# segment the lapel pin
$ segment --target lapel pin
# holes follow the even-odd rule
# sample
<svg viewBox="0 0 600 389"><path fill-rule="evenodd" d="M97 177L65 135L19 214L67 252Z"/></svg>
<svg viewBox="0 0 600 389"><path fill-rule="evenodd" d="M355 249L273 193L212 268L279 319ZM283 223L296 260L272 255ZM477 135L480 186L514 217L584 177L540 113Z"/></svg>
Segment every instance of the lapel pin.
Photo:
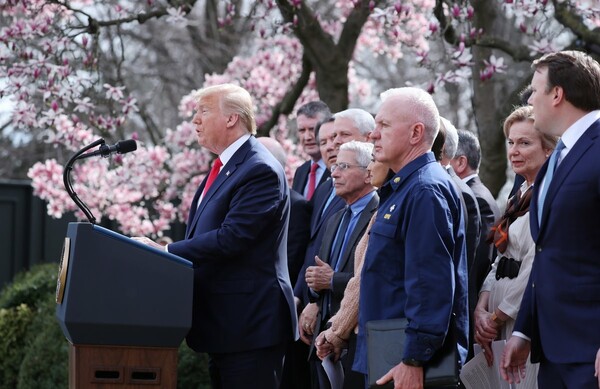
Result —
<svg viewBox="0 0 600 389"><path fill-rule="evenodd" d="M226 174L226 176L229 176L230 175L230 171L227 171Z"/></svg>

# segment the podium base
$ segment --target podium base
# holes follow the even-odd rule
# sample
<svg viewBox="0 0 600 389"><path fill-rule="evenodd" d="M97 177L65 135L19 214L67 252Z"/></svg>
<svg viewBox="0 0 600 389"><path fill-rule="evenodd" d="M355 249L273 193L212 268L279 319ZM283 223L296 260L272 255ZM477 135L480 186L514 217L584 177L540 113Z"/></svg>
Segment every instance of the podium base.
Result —
<svg viewBox="0 0 600 389"><path fill-rule="evenodd" d="M69 389L76 389L84 388L121 389L125 388L148 389L152 387L170 389L176 389L177 383L177 358L178 348L156 348L113 346L71 345L69 349Z"/></svg>

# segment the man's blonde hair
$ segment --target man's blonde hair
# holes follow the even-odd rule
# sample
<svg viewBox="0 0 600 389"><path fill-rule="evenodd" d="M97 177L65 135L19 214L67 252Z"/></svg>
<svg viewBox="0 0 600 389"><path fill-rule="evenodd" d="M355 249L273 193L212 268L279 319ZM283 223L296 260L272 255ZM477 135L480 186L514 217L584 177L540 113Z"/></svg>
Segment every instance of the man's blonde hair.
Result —
<svg viewBox="0 0 600 389"><path fill-rule="evenodd" d="M232 84L220 84L201 89L196 96L196 100L199 101L203 98L215 95L219 97L221 112L226 115L233 114L239 115L240 121L250 134L256 135L256 124L252 99L249 93L242 87Z"/></svg>

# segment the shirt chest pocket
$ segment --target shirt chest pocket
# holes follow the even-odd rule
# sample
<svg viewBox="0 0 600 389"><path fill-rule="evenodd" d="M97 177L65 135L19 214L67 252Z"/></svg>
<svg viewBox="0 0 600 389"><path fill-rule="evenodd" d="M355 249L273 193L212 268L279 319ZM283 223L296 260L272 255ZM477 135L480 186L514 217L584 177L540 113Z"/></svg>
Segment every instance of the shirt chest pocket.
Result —
<svg viewBox="0 0 600 389"><path fill-rule="evenodd" d="M387 238L392 239L396 237L397 230L398 228L397 224L380 221L376 221L373 225L370 233L380 235Z"/></svg>

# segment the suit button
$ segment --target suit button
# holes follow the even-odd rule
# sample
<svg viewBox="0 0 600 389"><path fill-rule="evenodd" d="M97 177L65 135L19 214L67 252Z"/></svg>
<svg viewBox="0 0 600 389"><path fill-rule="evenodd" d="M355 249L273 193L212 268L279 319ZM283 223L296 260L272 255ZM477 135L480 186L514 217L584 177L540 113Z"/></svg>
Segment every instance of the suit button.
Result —
<svg viewBox="0 0 600 389"><path fill-rule="evenodd" d="M532 283L532 288L535 288L535 282Z"/></svg>
<svg viewBox="0 0 600 389"><path fill-rule="evenodd" d="M536 251L539 252L537 253L542 252L542 247L538 245L537 247L536 245Z"/></svg>

